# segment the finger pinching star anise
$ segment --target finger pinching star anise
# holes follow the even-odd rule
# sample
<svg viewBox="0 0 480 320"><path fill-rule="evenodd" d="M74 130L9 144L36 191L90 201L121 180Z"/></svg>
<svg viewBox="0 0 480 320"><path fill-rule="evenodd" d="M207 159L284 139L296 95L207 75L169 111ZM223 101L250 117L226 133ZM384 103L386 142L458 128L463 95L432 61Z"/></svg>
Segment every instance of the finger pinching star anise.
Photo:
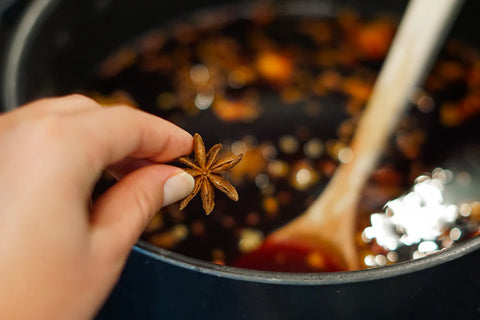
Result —
<svg viewBox="0 0 480 320"><path fill-rule="evenodd" d="M235 166L242 158L242 154L236 155L232 154L221 158L217 157L223 145L219 143L213 146L207 153L204 144L203 140L197 132L194 136L193 149L195 156L194 160L186 156L180 158L177 160L190 168L183 169L189 174L193 176L195 180L195 185L191 194L180 202L180 211L187 206L187 205L197 194L200 190L204 210L207 215L211 213L215 205L214 198L214 187L225 193L231 200L238 201L238 194L235 188L224 178L219 174L228 170Z"/></svg>

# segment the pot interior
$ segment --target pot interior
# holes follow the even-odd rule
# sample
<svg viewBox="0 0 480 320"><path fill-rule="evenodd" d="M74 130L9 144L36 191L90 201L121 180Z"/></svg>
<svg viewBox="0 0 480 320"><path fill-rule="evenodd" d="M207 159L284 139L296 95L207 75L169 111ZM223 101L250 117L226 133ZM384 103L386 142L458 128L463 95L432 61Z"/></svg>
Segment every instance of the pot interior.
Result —
<svg viewBox="0 0 480 320"><path fill-rule="evenodd" d="M6 105L11 108L40 97L79 92L92 96L103 103L126 102L168 119L192 133L200 132L208 147L220 141L233 152L248 151L243 167L228 176L237 184L241 200L237 205L217 194L217 209L209 218L203 215L198 198L182 214L175 205L162 211L154 220L142 240L191 257L215 263L232 265L267 235L303 211L321 191L342 159L361 109L383 60L382 46L391 36L405 5L404 1L381 2L283 1L266 4L257 1L236 3L221 1L152 1L122 2L105 0L75 2L57 1L34 1L29 28L20 29L10 51L5 88ZM447 44L425 87L414 98L408 115L402 120L389 148L366 189L358 220L359 249L364 267L377 267L427 255L429 249L420 250L419 243L401 246L398 250L385 249L365 233L372 213L384 213L385 203L406 193L415 185L415 178L427 172L445 183L445 202L457 205L455 220L435 239L428 239L428 245L435 245L434 252L478 234L477 208L480 147L478 133L477 87L475 81L479 32L471 28L476 4L467 2L449 38L458 40ZM303 272L337 271L316 256L294 258L279 269L264 264L276 257L274 253L252 268L263 270ZM366 36L366 44L361 54L352 54L341 45L348 42L347 35L353 35L353 43ZM230 64L211 67L209 59L216 54ZM98 185L99 192L114 182L105 177ZM260 56L268 61L265 71L259 64ZM334 57L327 56L329 46L335 46ZM350 25L361 29L345 33ZM337 58L339 53L345 53L344 62ZM242 60L237 62L235 52L240 52ZM434 83L443 76L444 83ZM267 65L274 62L273 72ZM215 71L222 80L214 79Z"/></svg>

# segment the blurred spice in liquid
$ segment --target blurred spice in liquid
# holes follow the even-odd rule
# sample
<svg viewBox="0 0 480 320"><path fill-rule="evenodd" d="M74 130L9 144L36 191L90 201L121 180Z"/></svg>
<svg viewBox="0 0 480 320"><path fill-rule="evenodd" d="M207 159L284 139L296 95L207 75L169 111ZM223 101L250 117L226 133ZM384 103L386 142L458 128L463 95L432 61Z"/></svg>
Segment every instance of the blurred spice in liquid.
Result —
<svg viewBox="0 0 480 320"><path fill-rule="evenodd" d="M240 196L239 203L231 202L221 194L216 195L216 209L206 218L202 213L200 200L196 199L181 213L176 203L157 213L142 238L163 248L217 264L231 265L243 254L258 248L269 233L304 211L326 184L340 162L348 162L351 155L348 145L396 28L396 19L379 14L376 18L364 19L352 11L345 11L334 17L313 17L277 14L273 8L266 6L247 11L239 10L237 16L230 11L211 12L203 19L197 15L192 21L184 20L154 31L112 54L99 67L98 77L84 89L93 98L106 105L125 103L168 119L189 131L202 133L208 148L219 141L234 153L245 153L242 162L231 171L228 178L236 186ZM455 216L436 239L428 240L436 245L406 244L391 250L380 245L370 231L372 214L384 213L385 204L407 192L414 184L416 178L427 172L434 175L444 146L456 144L455 137L469 137L471 133L460 128L476 119L480 111L480 57L477 50L457 41L449 41L426 82L411 98L411 110L402 120L378 167L364 191L357 221L357 238L363 267L376 267L422 256L479 234L480 206L473 198L456 204ZM282 266L282 254L272 256L280 270L311 272L330 271L325 257L314 253L303 255L296 252L296 265ZM454 179L470 173L462 171ZM447 141L450 134L454 142Z"/></svg>

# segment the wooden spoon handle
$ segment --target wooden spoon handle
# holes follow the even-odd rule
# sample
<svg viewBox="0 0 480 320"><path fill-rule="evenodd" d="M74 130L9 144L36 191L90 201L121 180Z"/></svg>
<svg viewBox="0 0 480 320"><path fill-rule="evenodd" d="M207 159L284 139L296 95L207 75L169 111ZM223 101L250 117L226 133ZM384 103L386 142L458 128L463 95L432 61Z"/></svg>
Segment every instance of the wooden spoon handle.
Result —
<svg viewBox="0 0 480 320"><path fill-rule="evenodd" d="M381 155L384 146L414 90L423 79L427 72L463 0L411 0L408 6L372 92L371 96L356 130L351 146L353 157L351 161L340 166L327 187L308 209L305 215L310 216L309 220L319 223L330 223L334 220L340 219L346 221L348 211L353 215L362 189ZM321 212L328 211L328 218Z"/></svg>
<svg viewBox="0 0 480 320"><path fill-rule="evenodd" d="M353 160L346 164L347 169L342 170L345 176L340 179L348 177L350 186L348 190L355 192L363 187L378 159L384 146L414 90L423 80L430 67L439 48L448 32L449 28L461 5L464 0L411 0L406 11L380 73L376 82L371 96L359 123L352 141Z"/></svg>
<svg viewBox="0 0 480 320"><path fill-rule="evenodd" d="M424 77L460 5L463 0L411 0L408 6L383 67L375 85L371 96L354 135L352 142L353 159L339 167L326 189L322 193L304 213L280 229L270 235L268 239L271 244L281 244L293 241L316 248L323 245L338 251L348 269L352 270L357 268L358 261L354 236L355 215L361 191L376 163L389 136L392 132L414 89Z"/></svg>

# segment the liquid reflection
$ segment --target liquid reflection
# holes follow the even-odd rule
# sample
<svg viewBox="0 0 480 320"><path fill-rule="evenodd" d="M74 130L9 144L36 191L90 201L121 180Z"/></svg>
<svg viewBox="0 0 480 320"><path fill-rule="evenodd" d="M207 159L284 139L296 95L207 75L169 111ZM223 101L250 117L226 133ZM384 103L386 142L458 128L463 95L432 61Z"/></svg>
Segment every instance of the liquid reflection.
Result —
<svg viewBox="0 0 480 320"><path fill-rule="evenodd" d="M417 178L411 191L400 197L386 203L384 212L372 214L370 218L371 225L363 230L362 241L367 242L375 241L388 252L386 258L394 263L399 259L399 255L404 255L407 251L408 258L420 258L449 246L462 238L462 230L457 226L458 220L465 216L466 208L470 206L468 203L456 204L446 202L444 195L445 188L453 179L452 171L436 168L430 176L424 175ZM365 256L364 264L370 267L385 265L385 261L373 256Z"/></svg>

